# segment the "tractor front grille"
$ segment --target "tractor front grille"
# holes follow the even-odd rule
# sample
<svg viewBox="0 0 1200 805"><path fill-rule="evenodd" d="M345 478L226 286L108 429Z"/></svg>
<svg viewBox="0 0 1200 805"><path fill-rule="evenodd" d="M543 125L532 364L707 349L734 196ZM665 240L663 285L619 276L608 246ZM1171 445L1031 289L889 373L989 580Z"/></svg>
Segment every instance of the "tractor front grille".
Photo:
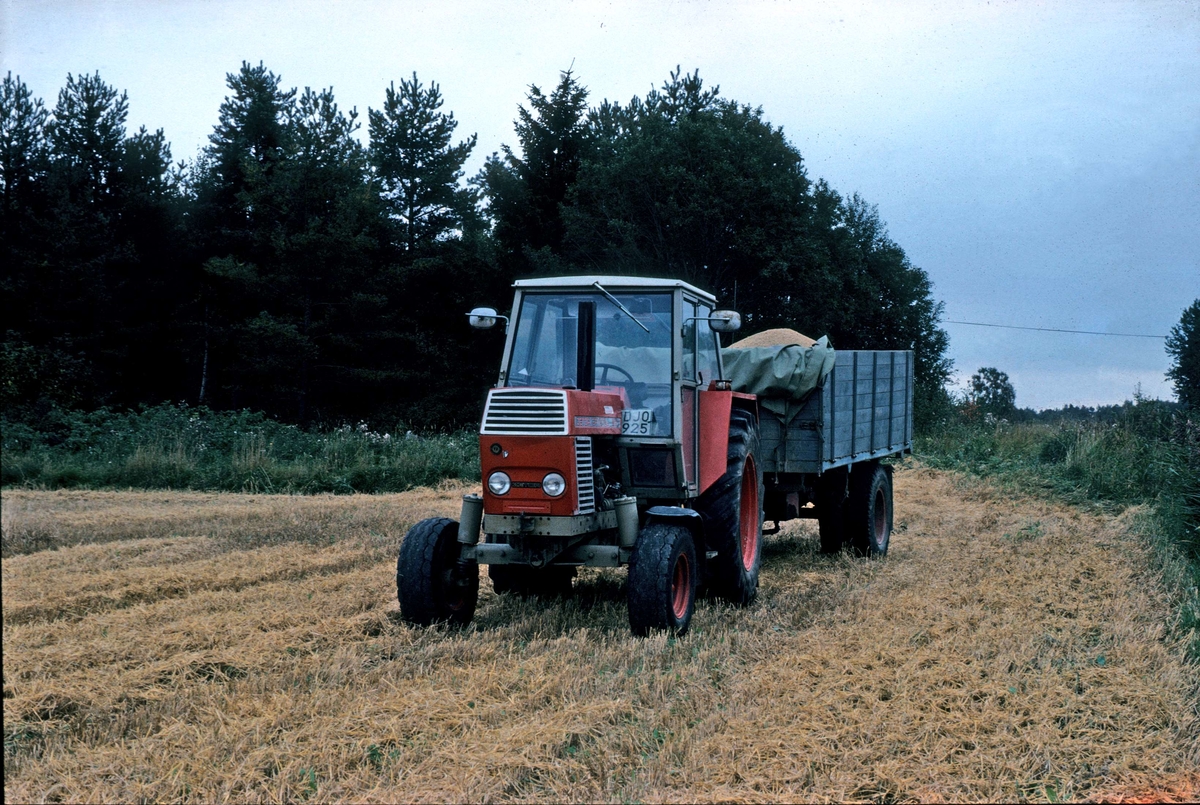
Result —
<svg viewBox="0 0 1200 805"><path fill-rule="evenodd" d="M539 435L564 435L568 433L566 392L553 390L493 389L489 393L484 413L481 434L500 435L534 434Z"/></svg>
<svg viewBox="0 0 1200 805"><path fill-rule="evenodd" d="M595 497L592 446L592 437L575 437L576 465L577 501L577 514L584 514L595 512Z"/></svg>

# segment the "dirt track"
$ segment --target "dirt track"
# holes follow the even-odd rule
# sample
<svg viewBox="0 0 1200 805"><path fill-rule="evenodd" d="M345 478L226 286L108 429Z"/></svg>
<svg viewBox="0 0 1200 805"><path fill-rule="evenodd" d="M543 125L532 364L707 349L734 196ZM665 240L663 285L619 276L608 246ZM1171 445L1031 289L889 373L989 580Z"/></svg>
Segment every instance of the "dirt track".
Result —
<svg viewBox="0 0 1200 805"><path fill-rule="evenodd" d="M1139 513L1103 518L1041 501L1007 498L976 482L916 468L897 473L897 531L886 563L821 557L807 524L768 539L760 600L745 610L702 601L688 637L638 640L626 634L621 571L585 572L569 600L548 602L494 596L485 580L476 623L466 632L409 629L396 620L394 546L406 527L422 516L454 513L459 488L384 496L291 498L177 493L3 493L4 551L3 564L5 801L157 800L826 800L1195 799L1200 783L1200 729L1195 672L1163 638L1170 610L1133 528Z"/></svg>

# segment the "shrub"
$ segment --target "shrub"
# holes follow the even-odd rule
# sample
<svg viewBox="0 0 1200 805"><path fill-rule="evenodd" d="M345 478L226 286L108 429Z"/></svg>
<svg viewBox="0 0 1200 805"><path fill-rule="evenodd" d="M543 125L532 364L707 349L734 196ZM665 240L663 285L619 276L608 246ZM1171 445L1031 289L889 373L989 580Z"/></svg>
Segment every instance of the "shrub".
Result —
<svg viewBox="0 0 1200 805"><path fill-rule="evenodd" d="M3 450L0 462L2 484L50 488L87 487L183 488L251 492L336 493L397 491L434 484L445 478L479 479L476 438L470 433L395 436L374 431L362 424L308 432L249 411L223 412L162 404L135 412L116 412L105 409L89 413L52 411L34 423L0 419Z"/></svg>

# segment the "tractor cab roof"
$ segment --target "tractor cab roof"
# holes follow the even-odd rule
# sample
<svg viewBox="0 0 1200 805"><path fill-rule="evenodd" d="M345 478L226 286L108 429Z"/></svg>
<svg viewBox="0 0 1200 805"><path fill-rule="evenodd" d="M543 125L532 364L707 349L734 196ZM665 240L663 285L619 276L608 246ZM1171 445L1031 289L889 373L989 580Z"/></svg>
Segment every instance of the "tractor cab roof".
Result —
<svg viewBox="0 0 1200 805"><path fill-rule="evenodd" d="M665 291L680 288L697 296L702 300L715 305L717 299L713 295L681 280L625 276L586 275L518 280L514 282L514 287L520 290L544 291L549 290L563 290L578 291L592 288L597 282L607 291L635 289L641 291L656 290Z"/></svg>

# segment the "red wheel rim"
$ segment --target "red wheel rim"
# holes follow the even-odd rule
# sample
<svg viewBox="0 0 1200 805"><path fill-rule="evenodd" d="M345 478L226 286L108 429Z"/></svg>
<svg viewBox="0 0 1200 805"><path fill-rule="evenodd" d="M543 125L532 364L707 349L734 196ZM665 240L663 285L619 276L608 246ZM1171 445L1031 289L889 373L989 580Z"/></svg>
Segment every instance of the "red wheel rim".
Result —
<svg viewBox="0 0 1200 805"><path fill-rule="evenodd" d="M739 510L739 525L742 566L747 570L752 570L759 548L759 508L757 475L753 457L748 455L743 470Z"/></svg>
<svg viewBox="0 0 1200 805"><path fill-rule="evenodd" d="M685 554L680 554L677 559L673 570L671 587L672 609L674 616L677 621L686 617L691 597L691 586L692 582L689 562Z"/></svg>
<svg viewBox="0 0 1200 805"><path fill-rule="evenodd" d="M876 493L874 504L874 511L873 522L875 542L877 547L881 547L886 536L887 524L886 497L881 487Z"/></svg>

